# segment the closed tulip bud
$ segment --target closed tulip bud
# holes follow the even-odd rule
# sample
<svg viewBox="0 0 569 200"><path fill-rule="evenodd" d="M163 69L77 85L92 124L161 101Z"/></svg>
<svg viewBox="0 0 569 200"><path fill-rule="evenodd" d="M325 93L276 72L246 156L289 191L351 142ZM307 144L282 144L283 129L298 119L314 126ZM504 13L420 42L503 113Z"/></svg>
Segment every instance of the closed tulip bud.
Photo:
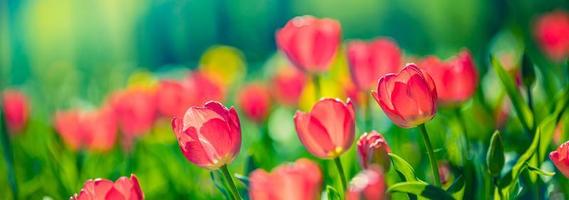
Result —
<svg viewBox="0 0 569 200"><path fill-rule="evenodd" d="M301 200L310 200L319 199L322 180L322 175L317 164L307 159L298 159L295 163L287 164L283 164L274 169L270 174L262 169L258 169L252 172L250 178L250 185L249 194L252 200L286 200L290 199Z"/></svg>
<svg viewBox="0 0 569 200"><path fill-rule="evenodd" d="M439 103L444 106L453 106L458 105L468 100L474 95L478 81L478 75L472 58L468 50L463 50L453 58L445 62L440 60L436 57L432 56L425 58L419 65L419 67L428 73L434 81L436 87L438 100Z"/></svg>
<svg viewBox="0 0 569 200"><path fill-rule="evenodd" d="M287 66L288 67L282 67L278 69L272 80L272 90L276 100L283 104L295 106L297 105L307 80L306 75L299 70L295 68Z"/></svg>
<svg viewBox="0 0 569 200"><path fill-rule="evenodd" d="M191 162L200 167L212 170L217 169L231 162L239 152L241 145L241 131L239 119L237 113L233 107L229 109L218 102L211 101L202 106L194 106L189 108L182 119L178 118L174 118L172 122L172 126L181 150L186 158Z"/></svg>
<svg viewBox="0 0 569 200"><path fill-rule="evenodd" d="M376 83L378 78L385 74L398 72L402 64L402 58L400 50L396 43L387 38L381 38L369 43L361 41L356 41L350 42L347 46L347 56L352 79L360 91L370 91Z"/></svg>
<svg viewBox="0 0 569 200"><path fill-rule="evenodd" d="M357 151L360 159L360 163L363 168L366 169L373 165L377 165L383 168L383 171L388 171L390 167L390 159L388 153L391 152L390 148L382 135L375 131L371 131L370 133L365 133L361 136L357 142Z"/></svg>
<svg viewBox="0 0 569 200"><path fill-rule="evenodd" d="M382 170L376 167L371 167L371 168L364 170L355 176L350 183L350 185L346 194L346 200L381 200L386 199L385 195L386 185L383 174Z"/></svg>
<svg viewBox="0 0 569 200"><path fill-rule="evenodd" d="M131 174L130 178L125 177L121 177L114 182L106 179L91 179L86 181L83 187L79 193L72 196L70 199L75 200L116 200L120 199L125 200L140 200L144 199L144 195L136 177L134 174Z"/></svg>
<svg viewBox="0 0 569 200"><path fill-rule="evenodd" d="M549 155L549 157L553 163L562 174L569 178L569 141L567 141L559 146L556 150L551 152Z"/></svg>
<svg viewBox="0 0 569 200"><path fill-rule="evenodd" d="M310 16L302 16L291 19L282 29L277 31L276 36L277 46L288 58L294 65L303 71L311 73L319 73L327 71L339 48L341 40L341 25L335 20L326 18L320 19Z"/></svg>
<svg viewBox="0 0 569 200"><path fill-rule="evenodd" d="M499 131L496 131L492 136L490 143L490 145L487 153L486 162L489 172L492 176L498 176L500 173L504 165L505 161L503 145L501 137Z"/></svg>
<svg viewBox="0 0 569 200"><path fill-rule="evenodd" d="M15 90L5 90L2 95L2 108L3 112L9 132L13 134L21 132L28 120L29 110L29 103L27 98L22 92Z"/></svg>
<svg viewBox="0 0 569 200"><path fill-rule="evenodd" d="M528 54L524 54L522 62L522 67L521 71L522 75L522 80L524 84L524 85L529 86L533 85L534 82L535 84L535 72L533 64Z"/></svg>
<svg viewBox="0 0 569 200"><path fill-rule="evenodd" d="M540 17L537 21L534 28L534 33L537 41L540 46L547 55L552 59L560 62L563 58L567 58L569 55L569 13L562 11L553 11L555 12L548 13Z"/></svg>
<svg viewBox="0 0 569 200"><path fill-rule="evenodd" d="M325 159L331 159L337 157L349 149L354 140L355 122L355 114L352 102L348 99L347 104L337 99L323 98L313 106L311 111L307 113L299 111L295 114L294 119L297 134L300 140L310 153L317 157Z"/></svg>
<svg viewBox="0 0 569 200"><path fill-rule="evenodd" d="M270 93L268 88L261 84L251 84L246 86L240 91L238 95L237 102L242 111L247 117L256 122L259 123L263 122L268 116L270 110L271 104L271 98Z"/></svg>
<svg viewBox="0 0 569 200"><path fill-rule="evenodd" d="M429 75L423 72L414 64L409 64L397 74L390 73L381 77L378 82L377 90L371 93L384 112L396 125L405 128L411 128L424 123L433 118L436 112L436 107L437 95L435 85L433 81Z"/></svg>

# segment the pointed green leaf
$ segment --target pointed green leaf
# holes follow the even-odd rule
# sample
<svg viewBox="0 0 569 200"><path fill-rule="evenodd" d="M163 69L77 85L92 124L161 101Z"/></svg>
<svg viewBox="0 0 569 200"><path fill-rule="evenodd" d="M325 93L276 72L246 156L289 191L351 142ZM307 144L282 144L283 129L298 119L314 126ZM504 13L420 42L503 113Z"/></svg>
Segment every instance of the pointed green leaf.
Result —
<svg viewBox="0 0 569 200"><path fill-rule="evenodd" d="M395 184L388 189L388 192L392 193L396 192L400 192L412 194L431 199L439 199L450 200L455 199L451 195L442 189L438 187L428 184L424 182L416 181L407 182L399 183Z"/></svg>
<svg viewBox="0 0 569 200"><path fill-rule="evenodd" d="M456 179L446 191L452 195L455 199L463 199L465 188L465 182L463 176L461 175Z"/></svg>
<svg viewBox="0 0 569 200"><path fill-rule="evenodd" d="M391 160L396 171L402 174L406 180L407 181L415 181L417 180L414 170L410 164L402 158L395 154L391 153L389 153L389 155L391 158Z"/></svg>
<svg viewBox="0 0 569 200"><path fill-rule="evenodd" d="M527 164L527 169L531 172L536 173L540 175L547 176L553 176L556 174L553 172L544 171L538 168L528 165Z"/></svg>
<svg viewBox="0 0 569 200"><path fill-rule="evenodd" d="M341 200L341 196L335 188L329 185L327 185L326 188L326 193L328 198L326 199L331 200Z"/></svg>
<svg viewBox="0 0 569 200"><path fill-rule="evenodd" d="M501 138L500 133L497 129L492 136L488 150L486 158L486 164L488 168L489 173L493 176L495 176L499 175L503 167L505 162L504 151L503 143Z"/></svg>

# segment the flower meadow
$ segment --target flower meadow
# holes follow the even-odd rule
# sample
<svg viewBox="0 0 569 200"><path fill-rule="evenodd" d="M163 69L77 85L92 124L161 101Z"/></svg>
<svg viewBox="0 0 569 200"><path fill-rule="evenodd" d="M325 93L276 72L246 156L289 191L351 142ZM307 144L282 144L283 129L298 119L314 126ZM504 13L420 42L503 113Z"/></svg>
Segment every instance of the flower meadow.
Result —
<svg viewBox="0 0 569 200"><path fill-rule="evenodd" d="M78 68L86 77L68 75L76 68L71 63L60 61L38 73L34 67L28 69L32 77L20 82L22 70L14 64L2 69L0 118L1 126L0 199L72 199L76 200L203 199L300 200L329 199L333 200L440 199L569 199L569 12L565 3L524 17L514 15L509 22L496 27L488 42L481 45L459 45L416 53L406 47L409 42L389 34L378 34L371 37L345 37L351 26L334 17L317 14L291 15L270 31L271 53L262 62L248 63L246 50L222 42L207 47L193 66L177 63L158 68L87 67ZM91 56L117 53L110 49L100 52L76 49L80 59L92 60ZM34 63L58 54L51 52L27 61ZM38 5L37 12L47 12ZM411 35L423 33L408 31Z"/></svg>

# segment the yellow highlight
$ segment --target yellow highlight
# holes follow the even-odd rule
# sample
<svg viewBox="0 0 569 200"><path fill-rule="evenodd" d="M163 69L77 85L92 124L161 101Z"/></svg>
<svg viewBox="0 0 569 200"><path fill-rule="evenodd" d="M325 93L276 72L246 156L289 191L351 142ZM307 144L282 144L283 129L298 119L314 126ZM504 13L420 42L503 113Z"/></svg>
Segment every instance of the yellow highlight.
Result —
<svg viewBox="0 0 569 200"><path fill-rule="evenodd" d="M216 81L224 85L225 86L229 86L244 77L246 68L246 64L242 52L234 47L218 45L209 48L202 56L200 60L200 70L205 73Z"/></svg>

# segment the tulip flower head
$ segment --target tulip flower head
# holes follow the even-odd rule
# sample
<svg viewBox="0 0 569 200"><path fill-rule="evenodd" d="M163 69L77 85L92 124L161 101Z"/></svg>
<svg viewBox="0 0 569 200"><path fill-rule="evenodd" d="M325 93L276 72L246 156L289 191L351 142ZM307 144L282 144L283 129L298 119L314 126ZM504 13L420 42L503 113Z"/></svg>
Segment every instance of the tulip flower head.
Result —
<svg viewBox="0 0 569 200"><path fill-rule="evenodd" d="M307 80L306 75L299 70L295 68L286 66L288 67L282 67L278 69L272 80L273 95L275 96L275 99L281 103L288 105L297 105Z"/></svg>
<svg viewBox="0 0 569 200"><path fill-rule="evenodd" d="M189 74L185 80L188 87L188 91L190 92L190 96L193 96L192 105L202 105L209 101L222 101L225 97L226 89L221 82L217 81L210 74L200 71Z"/></svg>
<svg viewBox="0 0 569 200"><path fill-rule="evenodd" d="M191 106L193 102L193 98L191 95L187 85L179 81L171 80L162 80L159 84L156 96L157 106L158 110L163 116L171 118L172 117L181 117L189 106Z"/></svg>
<svg viewBox="0 0 569 200"><path fill-rule="evenodd" d="M382 135L375 131L371 131L370 133L365 133L361 136L357 142L357 151L360 159L360 163L363 168L366 169L373 165L377 165L383 168L383 171L388 171L390 166L390 159L388 153L391 152L390 148Z"/></svg>
<svg viewBox="0 0 569 200"><path fill-rule="evenodd" d="M537 20L534 31L536 39L539 44L548 56L554 60L559 61L565 58L569 57L569 13L562 11L556 11L549 13L542 16Z"/></svg>
<svg viewBox="0 0 569 200"><path fill-rule="evenodd" d="M136 177L134 174L131 174L130 178L125 177L121 177L114 182L106 179L91 179L86 181L83 187L79 193L72 196L70 199L75 200L116 200L120 199L125 200L140 200L144 199L144 195Z"/></svg>
<svg viewBox="0 0 569 200"><path fill-rule="evenodd" d="M246 86L242 89L238 95L237 103L246 116L256 122L259 123L263 122L267 117L269 113L271 105L271 96L268 88L261 84L251 84Z"/></svg>
<svg viewBox="0 0 569 200"><path fill-rule="evenodd" d="M331 159L337 157L349 149L354 140L355 122L355 113L353 104L349 99L344 103L337 99L323 98L313 106L311 111L306 113L298 110L294 117L294 120L297 133L300 140L310 153L317 157L325 159Z"/></svg>
<svg viewBox="0 0 569 200"><path fill-rule="evenodd" d="M366 169L361 172L354 177L350 183L350 185L346 194L346 199L349 200L361 200L359 199L368 200L380 200L385 199L385 194L386 186L382 170L376 167L371 167L370 169Z"/></svg>
<svg viewBox="0 0 569 200"><path fill-rule="evenodd" d="M354 41L349 43L347 49L347 56L349 64L352 80L361 91L370 91L376 83L378 78L388 73L394 73L400 70L402 62L402 58L400 50L396 43L387 38L381 38L369 43L361 41Z"/></svg>
<svg viewBox="0 0 569 200"><path fill-rule="evenodd" d="M155 90L141 88L130 88L113 94L110 98L109 104L114 108L121 130L125 135L126 137L131 138L145 134L151 129L157 114Z"/></svg>
<svg viewBox="0 0 569 200"><path fill-rule="evenodd" d="M298 159L295 163L283 164L279 166L269 173L262 169L258 169L252 172L250 178L250 188L249 192L252 200L285 200L289 199L302 200L308 200L319 199L322 180L322 175L317 164L307 159Z"/></svg>
<svg viewBox="0 0 569 200"><path fill-rule="evenodd" d="M27 122L29 113L29 103L27 98L22 92L15 90L5 90L2 95L2 108L6 123L10 133L14 134L22 131Z"/></svg>
<svg viewBox="0 0 569 200"><path fill-rule="evenodd" d="M411 128L424 123L433 118L436 111L436 105L437 95L435 85L431 77L422 71L414 64L409 64L397 74L390 73L381 77L378 82L377 90L371 92L374 98L388 117L397 125L404 128Z"/></svg>
<svg viewBox="0 0 569 200"><path fill-rule="evenodd" d="M80 149L86 149L94 151L110 151L115 144L117 131L117 125L113 110L109 107L104 107L98 110L90 111L70 110L57 112L55 118L55 128L62 138L65 143L73 150L76 151Z"/></svg>
<svg viewBox="0 0 569 200"><path fill-rule="evenodd" d="M472 58L468 50L462 50L457 56L446 62L440 60L436 57L432 56L428 57L421 62L419 66L431 76L436 86L438 101L441 105L446 106L460 105L469 99L474 95L478 81L478 75Z"/></svg>
<svg viewBox="0 0 569 200"><path fill-rule="evenodd" d="M212 170L216 169L231 162L239 152L241 145L241 131L239 119L236 110L232 107L228 109L219 102L211 101L202 106L194 106L189 108L182 119L178 118L174 118L172 122L172 126L175 133L181 150L186 158L191 162L200 167Z"/></svg>
<svg viewBox="0 0 569 200"><path fill-rule="evenodd" d="M562 174L569 178L569 141L568 141L563 144L562 144L554 151L552 151L549 155L549 157L553 163Z"/></svg>
<svg viewBox="0 0 569 200"><path fill-rule="evenodd" d="M341 39L341 27L338 21L326 18L320 19L310 16L300 16L292 19L281 29L276 34L277 46L288 58L295 66L303 71L311 73L321 73L327 71L339 48Z"/></svg>

